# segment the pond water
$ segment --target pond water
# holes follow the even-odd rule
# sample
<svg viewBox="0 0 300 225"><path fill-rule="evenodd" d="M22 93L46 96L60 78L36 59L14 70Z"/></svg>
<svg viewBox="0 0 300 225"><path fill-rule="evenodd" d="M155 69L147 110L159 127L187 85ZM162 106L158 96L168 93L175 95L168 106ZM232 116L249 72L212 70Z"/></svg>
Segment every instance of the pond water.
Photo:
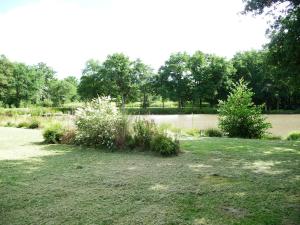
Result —
<svg viewBox="0 0 300 225"><path fill-rule="evenodd" d="M195 114L191 115L143 115L139 117L151 120L154 120L155 123L160 124L166 123L179 128L195 128L199 129L216 128L218 120L217 115L201 114ZM266 115L268 121L272 124L272 128L268 131L275 135L286 136L290 132L296 130L300 130L300 114L290 114L288 115Z"/></svg>

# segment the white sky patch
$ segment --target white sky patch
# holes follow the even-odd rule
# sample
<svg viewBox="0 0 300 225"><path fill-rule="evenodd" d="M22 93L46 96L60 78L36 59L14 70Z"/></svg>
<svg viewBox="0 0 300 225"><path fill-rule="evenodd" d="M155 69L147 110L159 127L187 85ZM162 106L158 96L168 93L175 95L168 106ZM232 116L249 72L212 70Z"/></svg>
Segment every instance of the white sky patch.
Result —
<svg viewBox="0 0 300 225"><path fill-rule="evenodd" d="M11 60L33 64L44 62L55 69L58 73L58 77L62 78L71 75L80 76L85 63L88 59L93 58L103 61L107 55L117 52L122 52L132 59L139 58L156 69L164 63L172 52L185 51L192 53L199 49L206 53L214 53L221 56L231 57L238 51L254 49L258 49L267 42L265 31L268 26L267 20L260 17L238 15L243 8L242 0L125 0L100 1L86 0L36 0L29 3L15 7L0 13L0 25L1 29L0 42L0 54L4 54Z"/></svg>

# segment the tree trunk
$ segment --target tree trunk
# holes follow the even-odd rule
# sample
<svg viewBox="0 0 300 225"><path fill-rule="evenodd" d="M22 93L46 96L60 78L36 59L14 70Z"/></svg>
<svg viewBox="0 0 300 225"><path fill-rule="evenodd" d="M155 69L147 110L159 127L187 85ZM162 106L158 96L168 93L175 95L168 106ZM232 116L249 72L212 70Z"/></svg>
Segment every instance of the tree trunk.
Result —
<svg viewBox="0 0 300 225"><path fill-rule="evenodd" d="M123 94L122 96L122 112L125 112L125 108L126 98Z"/></svg>

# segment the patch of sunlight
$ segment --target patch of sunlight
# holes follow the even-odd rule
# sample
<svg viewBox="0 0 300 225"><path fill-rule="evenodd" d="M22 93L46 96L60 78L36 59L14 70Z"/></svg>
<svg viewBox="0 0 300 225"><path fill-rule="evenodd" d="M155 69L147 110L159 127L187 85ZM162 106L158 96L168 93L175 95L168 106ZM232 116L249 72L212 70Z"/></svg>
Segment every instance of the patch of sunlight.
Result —
<svg viewBox="0 0 300 225"><path fill-rule="evenodd" d="M275 152L288 152L293 153L300 154L300 151L297 151L296 149L281 147L274 147L273 150Z"/></svg>
<svg viewBox="0 0 300 225"><path fill-rule="evenodd" d="M212 161L221 161L221 158L213 158Z"/></svg>
<svg viewBox="0 0 300 225"><path fill-rule="evenodd" d="M300 181L300 175L296 175L293 179L297 181Z"/></svg>
<svg viewBox="0 0 300 225"><path fill-rule="evenodd" d="M22 146L18 146L14 148L2 149L1 148L0 155L0 160L26 160L35 157L40 157L45 156L62 154L62 153L51 151L42 150L40 147L32 147L34 146L26 147Z"/></svg>
<svg viewBox="0 0 300 225"><path fill-rule="evenodd" d="M254 163L249 163L244 166L244 169L249 169L256 173L263 173L272 175L279 174L289 171L287 170L274 170L272 167L281 163L282 162L276 161L263 161L260 160L256 161L252 162Z"/></svg>
<svg viewBox="0 0 300 225"><path fill-rule="evenodd" d="M293 203L299 203L300 199L300 195L298 195L292 194L294 195L290 195L286 196L288 202Z"/></svg>
<svg viewBox="0 0 300 225"><path fill-rule="evenodd" d="M238 192L234 194L239 197L243 197L247 194L244 192Z"/></svg>
<svg viewBox="0 0 300 225"><path fill-rule="evenodd" d="M163 162L161 163L157 163L156 166L171 166L175 164L167 162Z"/></svg>
<svg viewBox="0 0 300 225"><path fill-rule="evenodd" d="M193 223L193 224L198 225L208 225L209 224L207 220L204 218L197 218L199 219L195 219Z"/></svg>
<svg viewBox="0 0 300 225"><path fill-rule="evenodd" d="M201 169L213 167L211 165L201 164L189 164L188 167L192 170L197 172L202 170Z"/></svg>
<svg viewBox="0 0 300 225"><path fill-rule="evenodd" d="M169 186L160 184L156 184L152 186L148 189L158 191L163 191L168 189L168 187Z"/></svg>
<svg viewBox="0 0 300 225"><path fill-rule="evenodd" d="M135 166L131 166L133 167L129 167L126 169L131 170L136 170L138 168Z"/></svg>

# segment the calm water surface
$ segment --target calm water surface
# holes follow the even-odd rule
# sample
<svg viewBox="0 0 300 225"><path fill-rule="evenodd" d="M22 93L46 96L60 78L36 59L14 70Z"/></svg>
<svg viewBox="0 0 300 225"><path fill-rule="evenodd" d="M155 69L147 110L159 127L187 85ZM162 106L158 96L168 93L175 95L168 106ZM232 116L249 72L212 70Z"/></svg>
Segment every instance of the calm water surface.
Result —
<svg viewBox="0 0 300 225"><path fill-rule="evenodd" d="M217 115L201 114L194 114L192 115L144 115L139 117L151 120L158 124L167 123L179 128L196 128L200 129L215 128L217 127ZM290 114L288 115L266 115L268 121L272 124L272 128L268 131L275 135L286 136L290 132L296 130L300 130L300 114Z"/></svg>

